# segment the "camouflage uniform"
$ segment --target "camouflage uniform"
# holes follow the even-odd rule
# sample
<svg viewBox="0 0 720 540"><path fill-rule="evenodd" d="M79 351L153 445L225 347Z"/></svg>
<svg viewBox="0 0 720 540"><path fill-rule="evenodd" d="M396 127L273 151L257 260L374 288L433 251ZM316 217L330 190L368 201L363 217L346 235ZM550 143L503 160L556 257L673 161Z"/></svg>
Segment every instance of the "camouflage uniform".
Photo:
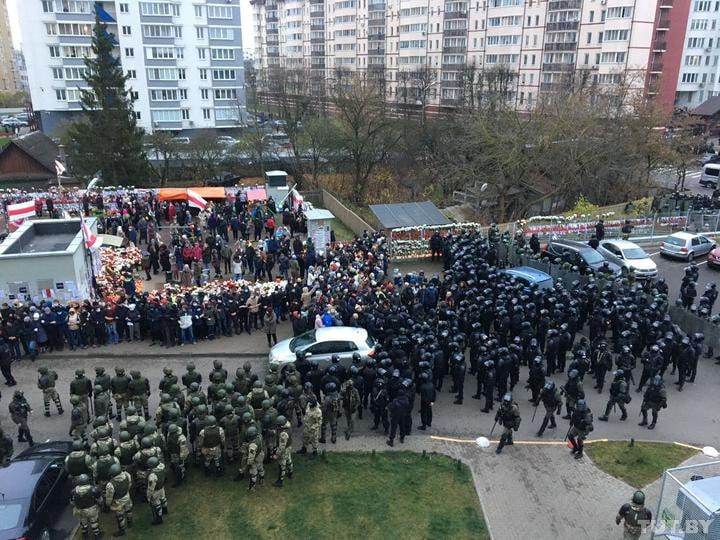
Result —
<svg viewBox="0 0 720 540"><path fill-rule="evenodd" d="M162 516L168 514L168 506L164 488L166 473L165 468L162 462L158 462L156 466L150 470L147 480L147 499L152 509L155 519L153 523L162 523Z"/></svg>
<svg viewBox="0 0 720 540"><path fill-rule="evenodd" d="M261 485L265 476L264 463L265 451L262 438L259 433L255 429L255 435L249 438L247 450L247 465L248 469L247 473L249 477L249 490L253 489L258 481Z"/></svg>
<svg viewBox="0 0 720 540"><path fill-rule="evenodd" d="M342 401L343 409L347 424L347 428L345 432L346 439L349 440L354 430L354 415L360 404L360 395L358 391L355 387L352 379L348 379L341 387Z"/></svg>
<svg viewBox="0 0 720 540"><path fill-rule="evenodd" d="M284 477L292 478L293 471L292 452L291 423L286 420L282 425L278 425L275 458L278 462L279 470L278 475L278 479L275 486L282 487ZM283 421L283 418L278 419Z"/></svg>
<svg viewBox="0 0 720 540"><path fill-rule="evenodd" d="M225 444L225 433L223 429L216 424L214 417L211 417L209 424L201 430L198 436L198 445L201 449L201 453L203 457L203 462L206 474L208 474L211 461L215 466L218 473L222 470L222 451Z"/></svg>
<svg viewBox="0 0 720 540"><path fill-rule="evenodd" d="M71 500L73 504L73 515L79 519L81 528L84 536L87 536L89 527L91 529L95 538L99 538L101 534L98 520L99 516L99 510L97 500L99 494L98 489L88 483L76 486L72 491L71 496Z"/></svg>
<svg viewBox="0 0 720 540"><path fill-rule="evenodd" d="M306 452L308 445L313 449L313 454L317 454L317 451L321 428L323 421L323 414L321 408L317 403L313 406L311 401L306 410L304 415L303 444L303 448Z"/></svg>
<svg viewBox="0 0 720 540"><path fill-rule="evenodd" d="M58 414L63 414L63 408L57 391L55 385L59 375L54 371L50 371L44 367L39 368L40 376L38 380L38 387L43 393L43 399L45 411L45 416L50 416L50 401L52 400L57 408Z"/></svg>
<svg viewBox="0 0 720 540"><path fill-rule="evenodd" d="M331 442L335 443L336 441L338 418L341 412L341 401L338 392L334 391L326 394L323 403L321 430L319 442L325 443L326 427L329 423L331 431Z"/></svg>
<svg viewBox="0 0 720 540"><path fill-rule="evenodd" d="M240 419L235 413L230 405L229 411L219 422L225 433L225 455L228 462L232 462L240 456Z"/></svg>
<svg viewBox="0 0 720 540"><path fill-rule="evenodd" d="M167 440L167 447L170 464L176 476L176 485L181 484L185 476L185 462L189 454L187 439L178 426L170 426L168 431Z"/></svg>
<svg viewBox="0 0 720 540"><path fill-rule="evenodd" d="M116 406L118 418L122 418L121 414L123 409L126 409L129 403L129 386L130 378L125 373L123 368L115 368L116 376L111 379L111 386L110 386Z"/></svg>
<svg viewBox="0 0 720 540"><path fill-rule="evenodd" d="M132 479L130 474L126 471L122 471L112 477L105 489L105 501L106 505L111 511L115 513L118 526L118 532L123 534L128 523L132 524L132 512L133 504L130 495L132 487Z"/></svg>

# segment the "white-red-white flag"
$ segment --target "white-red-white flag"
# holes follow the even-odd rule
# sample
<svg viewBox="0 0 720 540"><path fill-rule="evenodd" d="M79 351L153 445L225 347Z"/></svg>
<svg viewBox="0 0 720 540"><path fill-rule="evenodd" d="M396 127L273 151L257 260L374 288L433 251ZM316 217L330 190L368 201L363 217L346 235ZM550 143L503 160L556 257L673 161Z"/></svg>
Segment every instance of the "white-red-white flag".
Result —
<svg viewBox="0 0 720 540"><path fill-rule="evenodd" d="M206 200L196 192L191 189L187 189L187 193L188 201L189 206L197 208L201 210L205 209L208 204Z"/></svg>
<svg viewBox="0 0 720 540"><path fill-rule="evenodd" d="M20 203L7 205L8 221L13 222L19 222L36 215L35 204L34 199Z"/></svg>
<svg viewBox="0 0 720 540"><path fill-rule="evenodd" d="M97 235L95 235L87 224L84 217L81 220L81 227L85 243L86 248L91 250L95 250L100 247L102 242L100 237Z"/></svg>
<svg viewBox="0 0 720 540"><path fill-rule="evenodd" d="M61 176L65 171L66 173L66 168L63 163L58 160L55 160L56 176Z"/></svg>

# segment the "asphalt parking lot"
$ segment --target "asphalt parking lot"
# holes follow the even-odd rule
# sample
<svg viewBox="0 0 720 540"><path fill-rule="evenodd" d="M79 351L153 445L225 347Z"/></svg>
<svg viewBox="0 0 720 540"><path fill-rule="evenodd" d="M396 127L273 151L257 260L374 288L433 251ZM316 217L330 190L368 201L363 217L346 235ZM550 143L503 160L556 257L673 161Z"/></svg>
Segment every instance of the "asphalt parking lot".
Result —
<svg viewBox="0 0 720 540"><path fill-rule="evenodd" d="M679 297L680 287L685 268L689 266L688 262L680 259L670 258L659 253L660 248L658 244L657 246L644 248L647 252L657 264L659 276L665 279L669 289L669 298L672 303ZM699 276L696 288L697 289L698 297L701 296L707 284L717 282L718 277L720 277L720 271L708 267L707 262L707 256L696 257L695 262L699 269ZM716 303L714 313L717 313L720 303Z"/></svg>

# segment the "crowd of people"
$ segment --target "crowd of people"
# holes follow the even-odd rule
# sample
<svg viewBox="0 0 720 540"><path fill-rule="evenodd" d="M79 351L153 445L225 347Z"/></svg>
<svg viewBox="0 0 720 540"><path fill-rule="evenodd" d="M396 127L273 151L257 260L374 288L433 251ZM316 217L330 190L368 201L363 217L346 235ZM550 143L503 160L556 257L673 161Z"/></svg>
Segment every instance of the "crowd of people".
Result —
<svg viewBox="0 0 720 540"><path fill-rule="evenodd" d="M465 402L465 385L475 385L472 398L480 400L477 415L489 414L501 431L496 453L511 445L522 420L517 400L518 384L529 391L531 404L544 410L537 437L567 421L562 429L576 459L583 458L584 440L595 428L591 404L602 413L596 420L609 421L612 411L620 409L620 421L627 421L631 390L642 393L640 426L654 430L663 409L672 401L666 381L674 375L678 392L695 379L704 345L702 334L686 335L670 318L665 287L636 283L633 276L590 276L585 284L556 281L548 290L521 282L497 267L500 235L493 229L487 238L472 231L443 237L439 251L444 275L388 274L386 241L382 235L366 233L348 244L332 246L305 268L304 277L289 280L258 299L270 346L274 325L288 315L295 335L313 327L333 325L364 327L377 342L373 356L363 358L358 354L345 366L335 354L327 365L320 365L299 352L295 362L281 370L273 365L263 378L247 364L236 370L234 379L218 361L206 381L190 366L180 380L167 368L158 388L161 403L152 420L147 397L154 391L138 370L127 376L119 366L113 378L100 368L93 382L80 371L71 385L70 435L77 441L67 469L77 480L75 500L84 529L97 532L97 498L117 511L119 533L127 520L130 492L117 499L113 491L132 482L152 504L155 523L168 511L162 489L167 464L180 484L190 457L208 473L221 473L230 463L240 463L237 479L247 478L251 490L263 482L265 463L271 456L278 461L278 488L292 475L292 426L303 427L301 453L316 456L319 444L336 442L339 421L344 418L345 438L352 438L357 420L367 415L371 429L384 432L388 446L433 426L433 406L449 379L455 405ZM258 321L249 309L241 312L245 293L242 288L205 298L185 297L174 303L133 298L134 312L144 313L139 333L157 343L175 344L178 335L164 330L177 313L204 312L209 304L212 316L196 328L198 337L252 330ZM16 394L10 409L22 441L30 438L24 395ZM48 416L56 394L56 378L43 366L39 380ZM181 336L181 343L196 338L195 329ZM108 306L88 306L104 317ZM191 326L204 317L189 315ZM592 382L598 396L585 389ZM53 315L54 306L40 310Z"/></svg>

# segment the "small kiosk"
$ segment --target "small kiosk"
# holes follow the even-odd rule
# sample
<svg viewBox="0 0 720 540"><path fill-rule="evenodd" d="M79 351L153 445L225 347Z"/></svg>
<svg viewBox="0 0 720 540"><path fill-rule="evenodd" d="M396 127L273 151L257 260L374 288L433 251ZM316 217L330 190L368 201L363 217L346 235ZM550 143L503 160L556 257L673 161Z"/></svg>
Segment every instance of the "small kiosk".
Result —
<svg viewBox="0 0 720 540"><path fill-rule="evenodd" d="M323 209L316 209L312 208L305 211L307 222L308 238L312 239L315 248L318 253L324 253L327 245L331 243L332 219L336 218L329 210Z"/></svg>

